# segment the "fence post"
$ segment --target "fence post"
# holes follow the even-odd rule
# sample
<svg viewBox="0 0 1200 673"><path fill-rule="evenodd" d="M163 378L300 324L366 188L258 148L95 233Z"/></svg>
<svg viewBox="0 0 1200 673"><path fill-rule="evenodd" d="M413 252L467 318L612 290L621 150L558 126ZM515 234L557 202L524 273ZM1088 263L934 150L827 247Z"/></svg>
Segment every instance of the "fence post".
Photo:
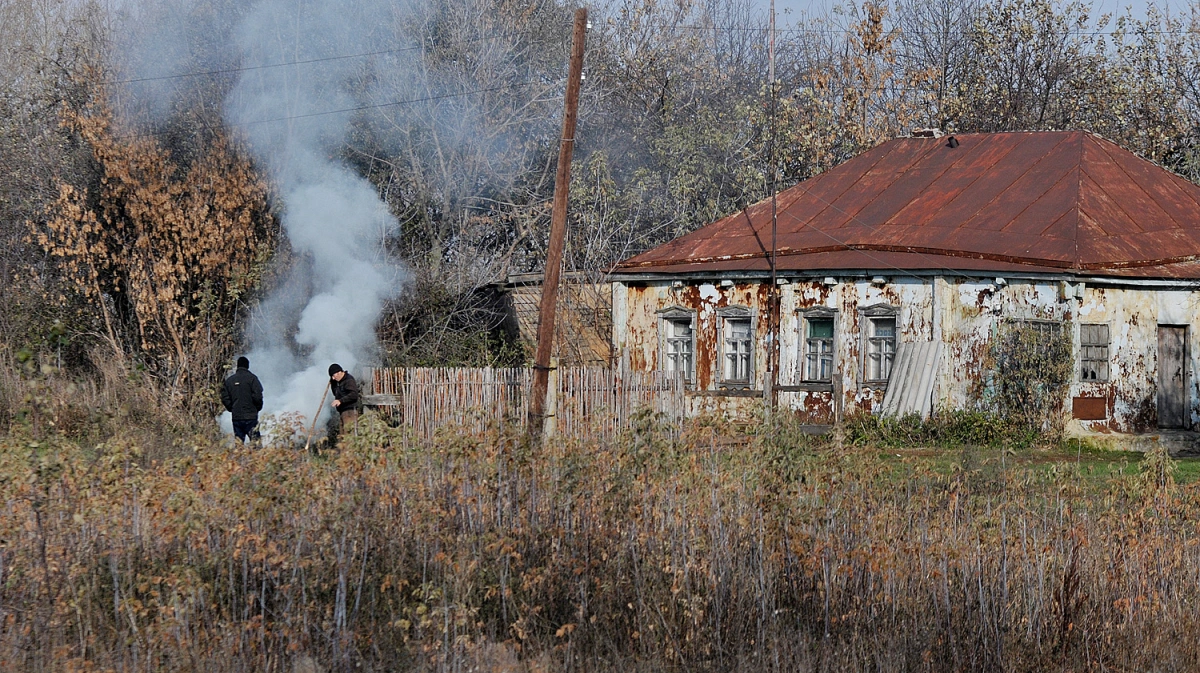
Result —
<svg viewBox="0 0 1200 673"><path fill-rule="evenodd" d="M543 422L543 437L548 438L553 437L557 431L558 407L558 400L561 384L559 364L558 358L551 358Z"/></svg>

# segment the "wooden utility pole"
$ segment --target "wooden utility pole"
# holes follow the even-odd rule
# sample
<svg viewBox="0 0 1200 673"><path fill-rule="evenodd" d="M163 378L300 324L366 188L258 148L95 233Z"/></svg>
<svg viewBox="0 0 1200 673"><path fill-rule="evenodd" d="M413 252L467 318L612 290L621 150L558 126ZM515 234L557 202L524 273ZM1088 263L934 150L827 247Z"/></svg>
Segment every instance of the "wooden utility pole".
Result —
<svg viewBox="0 0 1200 673"><path fill-rule="evenodd" d="M775 1L771 0L770 5L769 39L768 48L770 111L770 132L768 158L770 166L769 189L771 196L771 235L770 268L770 288L768 294L768 338L767 349L768 365L764 385L764 394L767 410L773 410L776 405L778 383L780 315L780 297L777 272L777 182L778 176L776 150L777 128L777 91L775 73L775 38L776 28Z"/></svg>
<svg viewBox="0 0 1200 673"><path fill-rule="evenodd" d="M571 165L587 27L587 9L580 8L575 11L571 58L565 98L565 108L553 201L551 227L539 309L538 334L529 411L528 432L532 437L539 437L543 426L555 332L556 305L565 237Z"/></svg>

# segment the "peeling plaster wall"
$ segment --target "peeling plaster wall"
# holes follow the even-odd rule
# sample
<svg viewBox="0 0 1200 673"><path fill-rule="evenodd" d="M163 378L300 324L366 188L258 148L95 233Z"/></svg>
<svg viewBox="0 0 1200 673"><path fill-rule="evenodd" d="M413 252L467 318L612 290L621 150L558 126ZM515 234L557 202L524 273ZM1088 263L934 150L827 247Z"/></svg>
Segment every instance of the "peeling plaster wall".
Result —
<svg viewBox="0 0 1200 673"><path fill-rule="evenodd" d="M876 411L882 402L886 386L861 384L863 347L860 308L882 305L898 308L897 323L900 341L929 340L932 336L932 287L928 279L906 278L900 277L878 285L871 283L869 279L849 279L832 285L811 281L799 282L785 286L781 304L781 363L779 381L781 387L804 385L802 368L804 341L802 311L816 307L825 307L837 311L835 325L835 369L842 395L841 405L846 414L858 411ZM834 414L834 393L825 391L780 392L780 402L811 417L817 422L831 420Z"/></svg>
<svg viewBox="0 0 1200 673"><path fill-rule="evenodd" d="M1144 432L1157 428L1157 387L1158 359L1157 334L1159 325L1188 326L1185 362L1188 415L1193 426L1200 423L1200 376L1200 336L1194 326L1197 321L1200 292L1088 287L1077 309L1079 323L1107 323L1110 327L1110 379L1108 383L1075 382L1071 394L1108 399L1109 418L1105 421L1083 422L1084 428L1125 432Z"/></svg>
<svg viewBox="0 0 1200 673"><path fill-rule="evenodd" d="M944 345L943 358L936 389L937 407L962 409L972 407L980 389L987 377L983 370L991 337L1004 319L1069 321L1073 319L1073 307L1070 302L1060 299L1061 290L1059 282L1035 282L1014 280L1000 286L992 279L952 278L947 278L941 306Z"/></svg>
<svg viewBox="0 0 1200 673"><path fill-rule="evenodd" d="M614 301L623 304L619 310L614 303L614 352L620 361L628 360L628 366L635 370L652 370L660 367L659 311L676 307L695 312L695 374L693 385L695 391L720 391L721 343L719 309L729 307L743 307L750 310L754 327L756 350L753 357L751 389L761 391L765 379L767 326L765 318L767 303L767 285L756 282L735 284L727 288L711 283L687 284L678 288L667 282L614 284ZM692 412L730 412L736 414L754 407L755 398L690 395Z"/></svg>
<svg viewBox="0 0 1200 673"><path fill-rule="evenodd" d="M829 286L815 279L781 285L779 386L802 387L802 310L823 307L835 310L835 374L838 385L779 392L779 402L814 423L832 422L837 407L834 390L840 389L843 413L878 412L885 389L861 384L862 357L861 308L881 304L898 307L899 342L928 341L940 335L945 344L935 387L935 407L964 408L972 406L985 375L982 369L991 335L1003 319L1057 320L1072 327L1075 376L1069 395L1106 398L1108 419L1083 422L1084 428L1122 432L1148 431L1157 427L1157 325L1193 325L1200 312L1200 292L1139 287L1085 287L1082 299L1065 297L1061 281L1011 279L1004 285L993 280L953 276L920 278L896 276L874 285L869 278L841 278ZM718 308L741 305L753 311L756 336L753 389L761 392L765 380L767 332L767 284L743 280L726 287L714 282L684 283L680 288L666 282L613 283L613 341L619 362L636 370L650 370L659 367L659 311L677 306L696 312L696 375L690 399L693 411L724 412L742 416L759 410L761 398L724 396L719 378L720 347ZM1110 380L1104 383L1078 381L1079 327L1080 323L1107 323L1110 328ZM1200 334L1189 326L1186 387L1192 424L1200 422Z"/></svg>

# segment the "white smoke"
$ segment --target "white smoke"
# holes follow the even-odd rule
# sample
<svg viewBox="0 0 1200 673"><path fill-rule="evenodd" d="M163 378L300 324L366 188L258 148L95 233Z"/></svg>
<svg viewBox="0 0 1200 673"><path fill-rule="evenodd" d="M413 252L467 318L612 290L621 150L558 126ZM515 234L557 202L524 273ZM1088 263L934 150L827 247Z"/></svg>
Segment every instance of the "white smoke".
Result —
<svg viewBox="0 0 1200 673"><path fill-rule="evenodd" d="M329 364L335 363L352 372L372 356L376 346L374 327L386 302L398 294L405 276L384 254L384 241L398 232L398 225L372 184L339 161L355 112L330 112L363 106L353 90L368 91L369 59L340 57L397 46L380 31L391 11L386 3L368 1L304 0L264 0L221 8L185 0L158 6L156 19L132 48L133 76L154 78L172 72L225 67L235 79L221 107L227 124L246 139L259 165L267 169L281 202L277 209L297 262L280 288L253 310L248 336L251 367L264 386L264 415L295 413L311 418L322 398ZM168 111L177 81L150 79L132 84L133 97L145 99L140 109L160 118ZM322 418L331 411L328 399L321 410ZM227 412L220 424L231 431Z"/></svg>
<svg viewBox="0 0 1200 673"><path fill-rule="evenodd" d="M247 330L248 356L265 389L265 413L298 413L309 418L317 408L333 361L358 374L362 365L377 360L374 330L384 304L401 290L406 277L385 254L385 242L400 232L374 187L343 160L348 156L388 168L402 202L423 225L464 223L467 212L486 212L497 204L485 194L507 194L546 165L542 148L558 126L555 94L562 82L536 73L561 71L567 43L557 39L530 41L541 25L569 26L569 13L532 4L521 15L539 10L538 20L515 30L494 15L504 4L464 0L143 0L128 4L119 52L127 96L122 105L169 129L190 133L191 112L219 107L229 129L242 138L271 178L283 226L297 261L277 290L255 307ZM464 260L457 270L466 279L486 278L511 255L486 232L464 228L437 244Z"/></svg>
<svg viewBox="0 0 1200 673"><path fill-rule="evenodd" d="M310 417L317 409L327 379L328 364L337 363L353 373L375 347L375 324L386 301L398 293L402 276L380 253L385 239L399 228L372 185L332 158L345 143L352 113L327 113L355 107L357 102L347 88L361 78L362 62L346 59L292 67L246 70L225 102L226 119L245 132L258 159L269 168L283 200L282 221L294 252L306 259L280 291L257 310L252 326L250 359L264 383L264 413L299 413ZM377 18L368 3L313 2L302 3L267 0L253 4L234 32L243 68L323 58L332 46L338 54L370 51Z"/></svg>

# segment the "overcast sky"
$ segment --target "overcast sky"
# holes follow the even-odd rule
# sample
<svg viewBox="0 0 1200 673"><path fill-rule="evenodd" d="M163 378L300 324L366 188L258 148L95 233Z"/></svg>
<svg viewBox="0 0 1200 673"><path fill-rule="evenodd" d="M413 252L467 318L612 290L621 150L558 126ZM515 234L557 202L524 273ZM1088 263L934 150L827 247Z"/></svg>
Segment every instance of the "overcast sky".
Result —
<svg viewBox="0 0 1200 673"><path fill-rule="evenodd" d="M838 2L834 0L776 0L775 4L778 15L777 21L781 24L791 23L803 13L822 14ZM1131 8L1135 17L1144 17L1149 2L1142 0L1132 2L1117 0L1095 0L1093 4L1094 14L1111 13L1115 15L1123 14L1126 7ZM1160 8L1169 8L1172 14L1188 14L1189 0L1156 0L1155 4ZM765 10L770 7L770 0L753 0Z"/></svg>

